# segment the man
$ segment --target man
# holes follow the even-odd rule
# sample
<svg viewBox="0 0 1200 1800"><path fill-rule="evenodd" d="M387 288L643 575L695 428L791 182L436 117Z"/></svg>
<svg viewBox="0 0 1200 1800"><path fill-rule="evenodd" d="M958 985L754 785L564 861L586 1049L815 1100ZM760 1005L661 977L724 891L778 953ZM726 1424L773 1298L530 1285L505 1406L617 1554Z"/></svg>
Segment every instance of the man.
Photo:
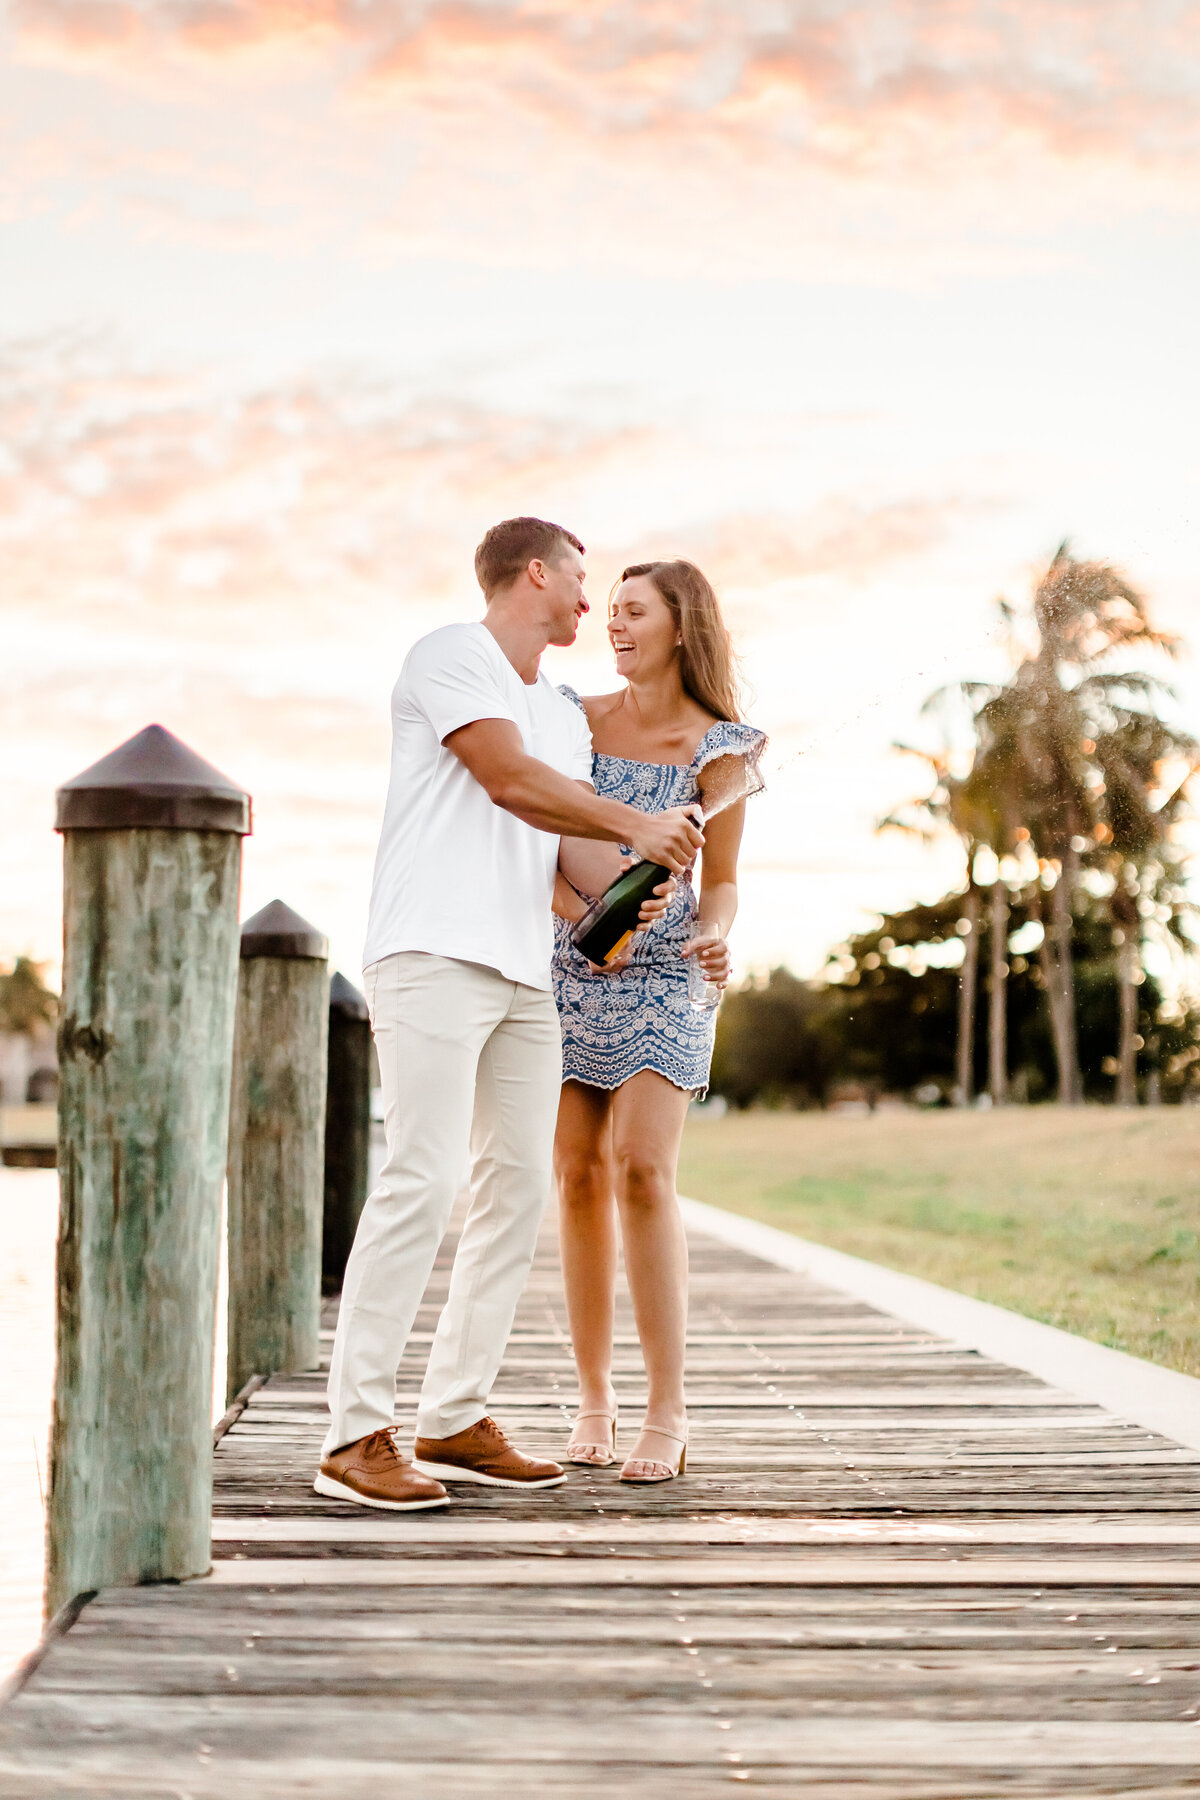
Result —
<svg viewBox="0 0 1200 1800"><path fill-rule="evenodd" d="M561 1081L561 1040L550 980L551 904L560 833L630 844L641 856L681 872L703 840L683 808L652 816L597 796L590 787L591 745L584 717L538 671L546 646L572 644L586 608L582 543L568 531L540 519L519 517L490 529L476 552L475 569L488 605L483 622L443 627L413 645L394 691L391 775L370 906L363 975L380 1062L388 1157L361 1219L346 1272L329 1382L332 1419L315 1488L321 1494L393 1511L446 1505L443 1477L509 1487L557 1487L563 1468L520 1452L487 1414L487 1403L529 1267L550 1183L552 1141ZM414 1463L402 1458L393 1433L395 1376L467 1162L472 1157L471 1202L423 1382Z"/></svg>

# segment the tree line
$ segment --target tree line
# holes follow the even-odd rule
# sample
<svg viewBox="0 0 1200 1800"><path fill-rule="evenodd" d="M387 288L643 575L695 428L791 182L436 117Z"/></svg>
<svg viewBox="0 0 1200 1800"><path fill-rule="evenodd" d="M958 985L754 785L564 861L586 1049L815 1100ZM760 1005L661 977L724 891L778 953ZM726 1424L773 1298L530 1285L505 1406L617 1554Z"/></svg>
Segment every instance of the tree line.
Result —
<svg viewBox="0 0 1200 1800"><path fill-rule="evenodd" d="M992 1100L1179 1100L1200 1082L1200 1017L1191 1006L1165 997L1143 962L1151 938L1184 965L1194 954L1180 832L1200 746L1170 718L1174 695L1162 672L1179 642L1153 625L1145 597L1109 564L1078 560L1062 544L1021 611L999 602L1011 667L1005 680L961 682L932 694L923 711L940 727L936 750L897 746L926 766L928 785L878 825L926 838L952 831L963 848L963 879L942 901L890 915L833 950L821 978L803 983L783 969L730 993L719 1015L712 1087L740 1106L761 1098L820 1105L847 1083L873 1094L898 1091L963 1105L982 1089Z"/></svg>

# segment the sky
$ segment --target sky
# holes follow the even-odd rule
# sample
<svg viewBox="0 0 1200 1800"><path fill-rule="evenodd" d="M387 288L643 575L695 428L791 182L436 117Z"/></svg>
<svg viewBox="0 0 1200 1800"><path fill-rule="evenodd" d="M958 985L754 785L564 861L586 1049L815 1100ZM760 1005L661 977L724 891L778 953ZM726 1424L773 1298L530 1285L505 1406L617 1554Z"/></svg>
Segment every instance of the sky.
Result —
<svg viewBox="0 0 1200 1800"><path fill-rule="evenodd" d="M254 794L243 912L278 895L329 932L337 965L356 974L386 774L389 692L409 643L436 624L480 615L471 552L491 522L524 511L559 520L586 541L592 611L575 650L548 655L547 672L587 693L615 686L603 638L604 597L625 562L689 555L717 584L741 655L753 721L771 733L767 793L751 802L734 947L738 969L813 968L874 910L934 897L962 875L959 853L876 833L877 819L920 787L921 770L892 747L921 735L920 702L940 684L1004 669L995 597L1020 601L1060 541L1117 564L1149 595L1157 621L1200 646L1196 319L1200 313L1200 5L1186 0L452 0L0 0L0 958L60 953L60 846L52 831L53 788L150 721L162 722ZM1200 672L1188 659L1176 671L1183 721L1200 731Z"/></svg>

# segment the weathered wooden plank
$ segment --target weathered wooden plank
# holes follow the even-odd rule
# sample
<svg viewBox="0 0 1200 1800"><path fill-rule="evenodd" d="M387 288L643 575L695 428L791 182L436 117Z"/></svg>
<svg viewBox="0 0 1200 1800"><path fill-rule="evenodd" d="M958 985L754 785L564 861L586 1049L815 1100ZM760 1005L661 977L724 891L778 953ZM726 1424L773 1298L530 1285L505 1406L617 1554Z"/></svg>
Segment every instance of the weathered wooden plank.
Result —
<svg viewBox="0 0 1200 1800"><path fill-rule="evenodd" d="M1200 1490L1200 1452L1159 1445L1153 1439L1101 1436L1090 1444L1076 1437L1065 1450L1043 1435L1033 1451L1013 1444L1010 1437L995 1445L972 1442L968 1448L928 1444L921 1453L897 1448L894 1442L873 1445L870 1432L838 1428L834 1435L787 1432L785 1445L767 1444L756 1434L743 1433L746 1454L756 1448L760 1456L782 1467L912 1469L936 1476L974 1469L1047 1471L1088 1467L1131 1472L1138 1479L1142 1470L1176 1471ZM222 1448L223 1474L251 1463L259 1450L273 1455L283 1446L308 1452L327 1427L318 1414L308 1418L267 1414L246 1422L235 1443ZM696 1436L697 1448L704 1435L706 1465L737 1461L736 1427L718 1427L708 1420ZM559 1424L538 1416L528 1429L556 1433ZM619 1437L625 1442L627 1431L623 1425Z"/></svg>
<svg viewBox="0 0 1200 1800"><path fill-rule="evenodd" d="M759 1589L750 1608L744 1589L669 1589L666 1604L661 1589L476 1589L457 1597L416 1588L371 1590L337 1588L215 1589L198 1598L189 1593L187 1605L104 1606L80 1623L80 1638L156 1643L254 1649L263 1641L536 1644L575 1646L674 1642L685 1628L702 1645L754 1651L777 1647L835 1649L888 1647L908 1650L994 1648L1018 1651L1057 1648L1080 1653L1169 1650L1189 1669L1200 1659L1200 1605L1195 1592L1165 1590L1131 1596L1118 1589L835 1589L806 1591L800 1604L792 1589ZM39 1679L51 1679L55 1664L48 1662Z"/></svg>
<svg viewBox="0 0 1200 1800"><path fill-rule="evenodd" d="M783 1412L798 1408L877 1409L891 1412L897 1409L978 1408L983 1414L992 1409L1031 1409L1042 1413L1069 1409L1074 1416L1086 1416L1094 1422L1105 1417L1103 1410L1039 1385L1016 1387L982 1384L977 1388L927 1386L915 1391L904 1388L795 1389L785 1396L748 1392L737 1395L727 1392L688 1394L689 1411L700 1411L712 1408L739 1412L764 1410ZM494 1410L574 1406L578 1397L574 1392L513 1391L499 1384L493 1395ZM325 1398L324 1389L273 1388L259 1391L248 1410L253 1415L261 1405L322 1406ZM644 1410L645 1393L620 1394L623 1406ZM419 1392L396 1392L397 1408L418 1406Z"/></svg>
<svg viewBox="0 0 1200 1800"><path fill-rule="evenodd" d="M745 1769L727 1762L710 1769L694 1765L671 1771L671 1794L681 1800L728 1800L730 1781L752 1781L753 1793L771 1800L955 1800L1047 1800L1047 1782L1036 1766L982 1772L921 1764L919 1768L885 1762L851 1768L794 1767ZM110 1777L98 1771L23 1772L14 1781L0 1772L0 1800L120 1800L216 1800L263 1800L262 1769L256 1764L200 1759L181 1789L179 1769L161 1765ZM493 1800L497 1792L535 1791L545 1783L546 1766L513 1759L505 1764L499 1788L495 1766L476 1762L407 1763L382 1772L420 1793L435 1791L440 1800ZM1171 1779L1162 1769L1113 1765L1097 1771L1084 1766L1055 1767L1054 1800L1102 1800L1136 1794L1140 1800L1196 1800L1196 1782ZM553 1785L556 1800L590 1800L613 1789L614 1766L581 1754L573 1763L554 1766ZM337 1777L329 1761L311 1766L288 1760L271 1765L283 1793L296 1800L327 1800ZM620 1792L632 1800L662 1800L662 1769L625 1763L619 1766ZM370 1779L379 1780L382 1765L372 1765ZM351 1765L351 1774L358 1779L362 1766Z"/></svg>
<svg viewBox="0 0 1200 1800"><path fill-rule="evenodd" d="M562 1522L524 1519L460 1520L444 1515L369 1515L355 1517L218 1519L213 1522L213 1543L310 1543L484 1544L500 1549L535 1543L564 1546L658 1544L797 1546L843 1542L897 1544L921 1541L942 1544L1195 1547L1200 1544L1200 1522L1108 1520L1086 1516L1013 1520L832 1518L827 1516L778 1520L727 1516L707 1521L674 1518L656 1521L613 1519Z"/></svg>
<svg viewBox="0 0 1200 1800"><path fill-rule="evenodd" d="M776 1334L760 1333L753 1336L739 1335L731 1331L701 1332L687 1331L688 1350L701 1345L747 1350L783 1347L848 1344L912 1346L951 1352L962 1348L917 1329L897 1326L893 1329L883 1328L866 1332L820 1331L814 1330ZM524 1331L518 1325L509 1338L510 1347L551 1345L571 1357L570 1337L565 1331L550 1332ZM414 1329L408 1340L410 1349L431 1346L434 1336L433 1330ZM635 1334L617 1332L612 1340L618 1351L629 1348L640 1352L640 1343ZM334 1330L322 1328L319 1335L322 1344L332 1347Z"/></svg>
<svg viewBox="0 0 1200 1800"><path fill-rule="evenodd" d="M974 1591L967 1574L959 1588L896 1589L866 1583L861 1589L815 1589L799 1604L793 1588L759 1589L750 1608L741 1586L667 1589L667 1598L680 1602L669 1609L657 1587L615 1585L608 1589L550 1590L535 1593L496 1585L456 1599L441 1600L420 1589L341 1592L337 1587L247 1586L201 1581L105 1591L87 1605L74 1629L81 1632L104 1628L104 1621L170 1617L182 1631L185 1617L236 1619L262 1613L267 1616L380 1616L453 1613L531 1617L540 1613L568 1617L645 1614L667 1618L681 1612L739 1616L750 1628L759 1617L786 1617L799 1624L811 1617L845 1617L849 1612L954 1615L966 1611L988 1617L1007 1615L1067 1622L1104 1617L1200 1619L1200 1597L1194 1589L1159 1588L1125 1596L1119 1587L1082 1585L1065 1592L1046 1586Z"/></svg>
<svg viewBox="0 0 1200 1800"><path fill-rule="evenodd" d="M996 1543L981 1545L907 1542L774 1546L738 1546L696 1543L678 1545L665 1534L654 1544L522 1545L515 1547L532 1561L564 1568L613 1567L618 1556L650 1571L684 1554L698 1577L708 1568L727 1566L732 1553L744 1551L748 1580L764 1581L763 1569L772 1568L787 1572L787 1585L795 1585L817 1549L823 1552L823 1561L890 1567L898 1560L933 1568L955 1567L968 1571L981 1562L1008 1568L1013 1584L1029 1581L1029 1571L1044 1568L1049 1559L1077 1561L1101 1560L1111 1564L1123 1554L1120 1546L1059 1546ZM443 1566L449 1557L494 1569L502 1569L515 1551L496 1543L452 1547L427 1541L375 1541L333 1546L298 1541L221 1547L214 1553L213 1568L233 1563L250 1568L277 1561L288 1563L320 1561L345 1566L377 1561L432 1569ZM1166 1547L1156 1550L1138 1549L1135 1570L1159 1569L1159 1580L1195 1552Z"/></svg>
<svg viewBox="0 0 1200 1800"><path fill-rule="evenodd" d="M802 1355L775 1351L758 1366L758 1373L795 1372L808 1378L812 1371L889 1367L906 1372L916 1366L937 1373L951 1368L971 1374L984 1373L991 1379L1013 1379L1013 1371L991 1369L977 1353L934 1342L891 1345L881 1343L856 1347L808 1345ZM756 1364L748 1364L744 1350L734 1353L716 1346L697 1349L693 1344L688 1351L688 1369L694 1380L697 1370L742 1380L756 1371ZM504 1364L505 1377L524 1373L557 1374L574 1372L574 1363L569 1344L561 1344L556 1352L548 1349L536 1354L507 1353ZM612 1373L620 1377L641 1376L643 1369L640 1354L631 1353L613 1358ZM399 1367L419 1371L423 1366L426 1346L409 1347Z"/></svg>
<svg viewBox="0 0 1200 1800"><path fill-rule="evenodd" d="M973 1412L949 1413L926 1417L916 1414L896 1418L892 1408L875 1414L834 1413L819 1418L812 1428L825 1432L885 1433L922 1431L959 1433L962 1437L977 1437L998 1432L1056 1433L1064 1430L1097 1432L1097 1417L1091 1414L1057 1413L1018 1416L998 1414L984 1421ZM776 1408L776 1417L756 1421L755 1435L788 1435L808 1429L801 1415L789 1420L786 1408ZM732 1416L726 1420L709 1417L703 1421L703 1431L717 1431L723 1426L744 1431L740 1408L729 1402L725 1406ZM496 1396L492 1411L503 1423L515 1423L520 1414L500 1396ZM416 1414L398 1415L397 1426L413 1430ZM560 1410L573 1417L576 1403L574 1399L558 1402ZM1152 1443L1156 1440L1138 1431L1138 1443ZM321 1415L315 1411L307 1423L319 1426Z"/></svg>
<svg viewBox="0 0 1200 1800"><path fill-rule="evenodd" d="M724 1380L776 1379L793 1374L808 1381L824 1378L825 1371L860 1370L892 1372L899 1378L914 1370L934 1376L957 1371L961 1380L1025 1385L1022 1372L987 1362L972 1352L928 1343L868 1344L856 1346L810 1344L791 1349L751 1350L740 1346L688 1345L687 1360L691 1378L711 1372ZM505 1379L522 1371L556 1378L573 1377L575 1366L567 1345L555 1352L548 1349L517 1355L503 1367ZM613 1374L625 1381L635 1381L643 1374L640 1354L633 1351L614 1357ZM407 1350L405 1365L418 1375L423 1367L423 1345Z"/></svg>
<svg viewBox="0 0 1200 1800"><path fill-rule="evenodd" d="M1046 1778L1034 1767L983 1772L921 1765L918 1770L886 1762L853 1768L792 1767L744 1769L732 1762L709 1769L695 1765L671 1771L671 1793L679 1800L727 1800L730 1781L752 1781L754 1793L772 1800L951 1800L1047 1800ZM188 1770L186 1789L181 1788L179 1770L164 1766L112 1777L94 1771L77 1777L70 1771L21 1773L14 1782L0 1773L0 1800L110 1800L207 1800L263 1800L261 1766L224 1760L216 1771L205 1758ZM506 1762L499 1789L495 1766L473 1762L391 1765L397 1783L422 1793L435 1790L440 1800L493 1800L497 1792L535 1791L545 1782L546 1766L522 1761ZM1194 1781L1172 1779L1161 1769L1114 1765L1094 1771L1082 1766L1054 1769L1053 1800L1101 1800L1136 1794L1140 1800L1194 1800L1198 1790ZM552 1776L556 1800L587 1800L612 1790L614 1767L582 1755L571 1764L557 1765ZM313 1767L288 1760L272 1766L289 1800L328 1800L335 1774L328 1760ZM624 1764L619 1769L620 1793L634 1800L662 1800L662 1769ZM380 1765L372 1765L372 1778L379 1779ZM362 1768L353 1764L350 1772L358 1778Z"/></svg>
<svg viewBox="0 0 1200 1800"><path fill-rule="evenodd" d="M825 1451L801 1438L784 1449L756 1447L761 1467L799 1472L805 1469L868 1472L909 1471L910 1476L931 1481L952 1480L973 1469L1001 1474L1046 1474L1048 1490L1059 1489L1062 1469L1089 1469L1144 1480L1151 1495L1160 1490L1160 1481L1177 1471L1184 1476L1184 1488L1200 1499L1200 1486L1193 1471L1200 1471L1200 1455L1196 1451L1087 1449L1074 1454L1045 1445L1040 1453L989 1451L962 1451L946 1455L945 1470L930 1466L928 1457L905 1451L857 1451L851 1463L845 1451ZM281 1437L247 1428L244 1441L223 1467L223 1474L238 1476L253 1463L247 1450L255 1443L279 1452ZM738 1456L726 1441L703 1448L704 1469L745 1469L745 1456ZM291 1453L311 1454L314 1439L320 1442L320 1423L289 1433L284 1439Z"/></svg>
<svg viewBox="0 0 1200 1800"><path fill-rule="evenodd" d="M668 1588L701 1586L806 1588L834 1585L879 1585L1030 1586L1115 1585L1130 1589L1160 1585L1177 1588L1200 1586L1200 1562L1090 1559L1056 1557L1022 1562L964 1558L943 1562L896 1559L867 1560L848 1556L838 1558L703 1560L610 1558L592 1561L517 1558L465 1560L450 1558L420 1560L281 1558L216 1562L201 1582L241 1586L324 1585L475 1586L638 1585Z"/></svg>
<svg viewBox="0 0 1200 1800"><path fill-rule="evenodd" d="M118 1757L168 1752L178 1756L258 1760L260 1770L275 1759L325 1763L333 1792L352 1791L378 1765L470 1755L502 1766L512 1758L551 1765L577 1758L581 1739L610 1745L606 1759L614 1768L630 1762L666 1768L717 1762L733 1751L749 1765L855 1767L872 1757L990 1770L999 1761L1010 1767L1132 1766L1195 1769L1197 1731L1189 1724L1169 1722L858 1719L851 1735L841 1720L794 1718L746 1708L729 1717L698 1688L692 1706L638 1711L598 1705L524 1713L520 1724L473 1709L401 1705L389 1697L342 1696L322 1704L308 1695L290 1702L270 1697L162 1697L150 1708L137 1696L28 1696L0 1754L0 1772L14 1773L43 1757L84 1754L99 1772L119 1773ZM328 1759L331 1742L346 1744L346 1764Z"/></svg>
<svg viewBox="0 0 1200 1800"><path fill-rule="evenodd" d="M106 1693L127 1696L385 1696L437 1706L455 1693L470 1692L475 1710L520 1712L525 1692L535 1687L547 1707L602 1703L642 1710L695 1702L697 1684L718 1703L796 1716L1069 1719L1076 1717L1133 1721L1193 1719L1196 1678L1166 1651L1125 1650L1110 1658L1099 1649L1000 1654L983 1649L891 1654L874 1649L732 1648L711 1644L689 1620L684 1636L651 1644L573 1642L550 1655L541 1641L508 1644L502 1657L493 1648L453 1642L347 1642L317 1637L233 1645L176 1642L158 1645L151 1656L143 1640L65 1644L39 1686L42 1694Z"/></svg>
<svg viewBox="0 0 1200 1800"><path fill-rule="evenodd" d="M847 1505L856 1501L863 1517L961 1516L973 1512L976 1517L989 1518L999 1514L1032 1516L1055 1511L1066 1516L1072 1511L1070 1494L1050 1498L1028 1497L1023 1506L1019 1497L1006 1496L1003 1507L983 1498L972 1508L969 1494L961 1490L935 1494L927 1501L915 1494L907 1495L841 1486L824 1496L824 1512L833 1517L843 1516ZM337 1516L335 1507L315 1499L310 1506L299 1483L293 1491L281 1485L274 1489L256 1489L252 1497L223 1511L222 1516ZM616 1501L630 1516L693 1517L719 1517L733 1496L715 1475L703 1490L684 1502L657 1508L643 1498L631 1502ZM764 1516L787 1517L801 1503L810 1511L820 1509L821 1495L814 1506L813 1483L796 1480L761 1496L748 1484L735 1497L740 1506L760 1500ZM603 1510L603 1500L613 1497L599 1485L585 1489L555 1511L555 1517L582 1518ZM488 1510L488 1516L518 1517L518 1502L495 1502ZM1195 1507L1192 1497L1181 1497L1177 1504L1178 1516L1194 1515ZM1125 1493L1112 1502L1112 1511L1123 1516L1133 1497ZM1103 1503L1104 1495L1092 1495L1089 1504ZM468 1504L461 1500L454 1503L455 1515ZM1154 1504L1163 1504L1156 1494Z"/></svg>

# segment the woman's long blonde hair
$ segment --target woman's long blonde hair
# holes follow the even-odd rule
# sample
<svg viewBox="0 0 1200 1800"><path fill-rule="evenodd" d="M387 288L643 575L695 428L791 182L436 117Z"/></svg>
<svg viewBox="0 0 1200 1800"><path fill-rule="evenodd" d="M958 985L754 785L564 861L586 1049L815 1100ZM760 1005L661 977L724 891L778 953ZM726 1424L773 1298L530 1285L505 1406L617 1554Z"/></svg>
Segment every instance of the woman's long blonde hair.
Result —
<svg viewBox="0 0 1200 1800"><path fill-rule="evenodd" d="M731 642L713 586L695 564L683 559L630 564L623 572L620 580L648 576L674 617L681 640L681 672L683 687L690 697L719 720L741 721L737 671Z"/></svg>

